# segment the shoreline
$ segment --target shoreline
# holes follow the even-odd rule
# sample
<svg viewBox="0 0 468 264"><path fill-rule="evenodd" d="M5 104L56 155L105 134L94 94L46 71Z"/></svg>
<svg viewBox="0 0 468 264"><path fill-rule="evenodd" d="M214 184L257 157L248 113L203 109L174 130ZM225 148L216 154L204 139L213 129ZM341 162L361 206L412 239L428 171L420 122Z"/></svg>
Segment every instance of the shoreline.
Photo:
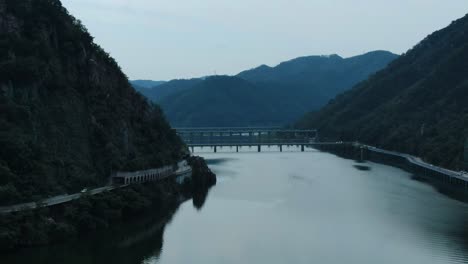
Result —
<svg viewBox="0 0 468 264"><path fill-rule="evenodd" d="M355 142L341 142L340 144L334 145L324 145L315 148L321 151L332 153L341 157L356 160L362 162L368 160L374 162L399 168L412 174L414 179L426 182L448 197L467 203L468 203L468 176L461 173L433 165L425 162L419 158L408 154L385 150Z"/></svg>
<svg viewBox="0 0 468 264"><path fill-rule="evenodd" d="M216 184L216 175L211 172L202 158L191 157L189 161L192 171L192 177L185 176L182 182L178 182L175 177L170 177L161 181L132 184L112 191L107 191L93 195L80 195L79 199L47 207L39 207L34 209L4 214L0 215L0 251L7 252L19 249L45 246L79 240L87 235L109 229L113 226L125 223L154 214L156 212L164 212L177 209L180 204L190 199L199 202L197 198L206 194L210 188Z"/></svg>

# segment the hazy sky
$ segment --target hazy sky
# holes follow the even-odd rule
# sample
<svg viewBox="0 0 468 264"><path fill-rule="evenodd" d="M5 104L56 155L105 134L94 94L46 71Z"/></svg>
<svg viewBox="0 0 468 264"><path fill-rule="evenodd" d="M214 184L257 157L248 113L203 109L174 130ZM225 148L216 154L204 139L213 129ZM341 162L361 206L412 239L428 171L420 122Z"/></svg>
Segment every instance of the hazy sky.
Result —
<svg viewBox="0 0 468 264"><path fill-rule="evenodd" d="M379 49L388 50L399 54L406 51L432 32L448 25L452 21L468 13L468 0L228 0L61 0L73 16L82 20L97 42L116 59L130 79L142 79L165 80L176 78L196 77L214 74L231 74L263 64L272 66L295 57L309 55L336 54L347 57Z"/></svg>

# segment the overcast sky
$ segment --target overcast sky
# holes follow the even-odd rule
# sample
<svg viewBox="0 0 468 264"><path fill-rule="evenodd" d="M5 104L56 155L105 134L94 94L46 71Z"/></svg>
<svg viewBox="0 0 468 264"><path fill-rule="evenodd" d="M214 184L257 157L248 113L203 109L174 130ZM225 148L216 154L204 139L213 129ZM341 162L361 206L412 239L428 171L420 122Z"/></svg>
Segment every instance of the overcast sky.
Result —
<svg viewBox="0 0 468 264"><path fill-rule="evenodd" d="M141 79L164 80L194 77L216 74L231 74L263 64L273 66L279 63L299 56L337 54L347 57L375 50L387 50L400 54L406 51L429 34L450 24L450 22L468 13L468 0L228 0L61 0L72 14L83 22L99 44L115 58L130 79Z"/></svg>

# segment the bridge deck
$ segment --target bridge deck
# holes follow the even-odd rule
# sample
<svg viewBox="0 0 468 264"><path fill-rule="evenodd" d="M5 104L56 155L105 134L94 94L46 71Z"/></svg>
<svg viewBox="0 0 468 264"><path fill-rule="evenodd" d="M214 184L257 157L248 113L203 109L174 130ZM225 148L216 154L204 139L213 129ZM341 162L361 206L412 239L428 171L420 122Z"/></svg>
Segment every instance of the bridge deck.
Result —
<svg viewBox="0 0 468 264"><path fill-rule="evenodd" d="M187 146L192 147L233 147L240 146L238 147L249 146L281 146L279 145L286 146L310 146L331 145L339 145L343 143L336 142L330 143L308 142L269 142L271 143L263 142L236 142L234 143L190 143L186 144Z"/></svg>
<svg viewBox="0 0 468 264"><path fill-rule="evenodd" d="M297 145L308 146L315 142L318 136L318 131L314 129L302 130L304 129L295 129L275 127L205 127L203 128L177 128L176 131L183 141L190 147L202 147L209 146L213 147L232 146L240 147L245 146L271 146L276 145L280 146L293 145Z"/></svg>
<svg viewBox="0 0 468 264"><path fill-rule="evenodd" d="M244 131L247 132L260 131L264 132L268 131L275 132L290 132L294 131L299 132L315 132L318 130L314 129L306 129L308 130L300 129L295 129L280 127L183 127L179 128L174 128L178 133L181 132L185 133L196 132L227 132L231 131L236 132Z"/></svg>

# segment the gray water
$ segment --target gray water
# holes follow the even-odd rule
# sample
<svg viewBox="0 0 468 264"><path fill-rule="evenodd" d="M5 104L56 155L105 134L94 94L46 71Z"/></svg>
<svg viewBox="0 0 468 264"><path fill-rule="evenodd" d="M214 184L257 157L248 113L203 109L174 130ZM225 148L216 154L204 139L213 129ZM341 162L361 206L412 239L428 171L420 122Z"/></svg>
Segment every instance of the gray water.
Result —
<svg viewBox="0 0 468 264"><path fill-rule="evenodd" d="M218 177L218 183L209 193L203 206L194 207L190 201L182 204L165 226L158 226L138 243L114 248L102 245L93 245L93 250L76 250L68 249L61 259L47 263L200 263L206 264L231 263L318 263L325 264L360 263L468 263L468 205L446 197L427 184L413 180L410 174L396 168L374 163L358 163L318 151L298 152L268 152L266 147L262 153L207 153L195 153L205 157Z"/></svg>

